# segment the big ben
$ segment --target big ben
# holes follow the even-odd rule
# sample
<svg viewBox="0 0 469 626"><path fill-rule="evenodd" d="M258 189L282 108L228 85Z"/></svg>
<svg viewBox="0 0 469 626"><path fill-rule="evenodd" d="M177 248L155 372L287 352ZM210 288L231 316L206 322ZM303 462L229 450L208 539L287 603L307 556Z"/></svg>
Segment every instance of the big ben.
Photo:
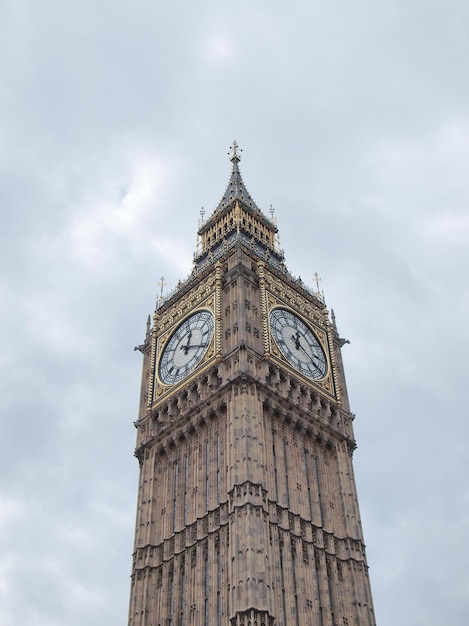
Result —
<svg viewBox="0 0 469 626"><path fill-rule="evenodd" d="M232 170L226 191L212 215L200 224L192 274L165 298L160 298L142 345L143 370L136 452L140 470L129 618L130 626L375 626L375 621L352 460L355 443L341 355L342 340L321 294L290 274L280 248L276 223L259 209L247 191L239 170L240 153L235 142L231 154Z"/></svg>

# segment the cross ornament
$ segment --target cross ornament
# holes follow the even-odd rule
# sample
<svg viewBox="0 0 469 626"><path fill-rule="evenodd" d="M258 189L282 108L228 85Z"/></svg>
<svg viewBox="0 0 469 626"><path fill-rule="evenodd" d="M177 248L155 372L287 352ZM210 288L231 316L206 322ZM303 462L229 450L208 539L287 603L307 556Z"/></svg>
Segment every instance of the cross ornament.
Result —
<svg viewBox="0 0 469 626"><path fill-rule="evenodd" d="M163 277L161 277L159 282L158 285L160 288L160 300L162 300L163 296L163 291L165 284L166 286L165 278Z"/></svg>
<svg viewBox="0 0 469 626"><path fill-rule="evenodd" d="M314 277L315 282L316 284L318 294L320 292L319 283L322 279L319 276L317 272L315 272Z"/></svg>
<svg viewBox="0 0 469 626"><path fill-rule="evenodd" d="M240 161L241 157L240 158L240 154L238 154L238 149L240 153L243 150L239 148L239 147L236 141L234 139L233 144L230 148L232 152L230 160L233 161Z"/></svg>

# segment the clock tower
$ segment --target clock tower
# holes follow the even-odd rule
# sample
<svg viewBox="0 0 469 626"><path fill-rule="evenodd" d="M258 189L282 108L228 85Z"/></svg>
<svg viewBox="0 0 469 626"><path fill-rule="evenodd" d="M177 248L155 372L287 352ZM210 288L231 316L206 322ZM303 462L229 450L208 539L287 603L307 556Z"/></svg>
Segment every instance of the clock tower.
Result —
<svg viewBox="0 0 469 626"><path fill-rule="evenodd" d="M321 294L288 273L280 247L276 223L261 212L245 188L239 169L239 151L234 142L231 176L225 193L212 215L200 224L192 274L165 298L160 298L142 346L143 372L136 450L140 470L129 618L129 626L375 626L375 622L352 461L355 444L340 349L343 344Z"/></svg>

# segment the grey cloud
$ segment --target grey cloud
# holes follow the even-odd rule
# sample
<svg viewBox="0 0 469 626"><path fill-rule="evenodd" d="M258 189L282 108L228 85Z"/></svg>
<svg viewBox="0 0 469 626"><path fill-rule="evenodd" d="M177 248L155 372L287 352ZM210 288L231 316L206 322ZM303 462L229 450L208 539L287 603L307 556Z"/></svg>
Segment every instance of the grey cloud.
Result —
<svg viewBox="0 0 469 626"><path fill-rule="evenodd" d="M133 347L141 342L163 275L169 290L190 271L200 208L214 210L230 175L226 153L234 136L244 149L241 170L250 193L265 212L273 203L289 268L309 284L317 270L342 334L352 341L343 350L358 444L355 465L378 623L382 626L466 625L469 602L463 585L467 519L468 432L465 404L468 302L467 147L467 87L462 68L469 47L463 30L468 10L464 2L376 5L365 0L353 5L294 2L237 3L236 9L213 2L170 5L159 2L49 2L10 5L2 26L0 192L2 214L0 288L2 449L0 541L4 557L0 572L0 622L18 626L30 621L41 626L126 623L138 464L132 456L141 362Z"/></svg>

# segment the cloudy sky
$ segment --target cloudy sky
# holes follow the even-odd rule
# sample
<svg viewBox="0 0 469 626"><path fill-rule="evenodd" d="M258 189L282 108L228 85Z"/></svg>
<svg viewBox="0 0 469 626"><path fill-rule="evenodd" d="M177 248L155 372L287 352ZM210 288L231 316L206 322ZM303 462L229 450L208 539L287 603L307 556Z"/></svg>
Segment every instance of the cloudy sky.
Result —
<svg viewBox="0 0 469 626"><path fill-rule="evenodd" d="M158 0L0 0L0 258L0 400L2 421L0 491L0 623L9 626L112 626L126 625L138 470L133 454L142 356L132 348L143 340L147 315L153 311L160 277L165 276L167 291L190 272L200 208L213 211L226 187L230 171L227 153L234 137L243 149L241 171L250 193L265 213L273 204L289 269L310 285L317 270L328 305L335 310L340 333L352 342L343 349L358 446L355 465L378 626L466 626L469 609L468 547L469 517L469 421L467 402L469 223L469 4L463 0L373 0L209 1L169 3Z"/></svg>

